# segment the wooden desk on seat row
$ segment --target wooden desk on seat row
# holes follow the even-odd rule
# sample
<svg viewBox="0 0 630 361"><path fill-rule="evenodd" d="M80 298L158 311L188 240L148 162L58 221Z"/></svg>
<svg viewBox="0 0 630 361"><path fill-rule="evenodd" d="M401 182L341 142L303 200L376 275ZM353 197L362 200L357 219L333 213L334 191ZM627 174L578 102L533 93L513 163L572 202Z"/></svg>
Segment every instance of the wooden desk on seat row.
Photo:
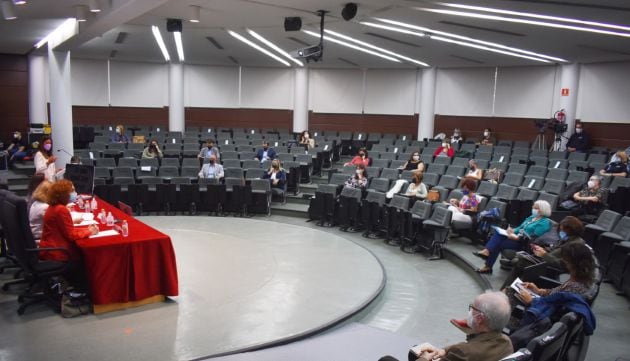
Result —
<svg viewBox="0 0 630 361"><path fill-rule="evenodd" d="M98 209L97 214L102 208L107 212L111 212L115 219L128 221L129 237L118 235L83 239L76 242L82 251L92 295L95 314L164 301L166 296L178 296L178 279L175 255L169 235L164 234L128 215L102 200L98 199ZM98 224L101 231L111 228L104 225Z"/></svg>

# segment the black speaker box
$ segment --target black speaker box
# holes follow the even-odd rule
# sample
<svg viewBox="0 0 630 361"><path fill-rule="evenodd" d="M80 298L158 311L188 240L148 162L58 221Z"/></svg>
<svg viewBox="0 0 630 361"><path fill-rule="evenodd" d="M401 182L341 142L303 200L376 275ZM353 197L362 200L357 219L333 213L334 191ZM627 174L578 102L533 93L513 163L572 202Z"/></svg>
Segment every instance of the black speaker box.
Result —
<svg viewBox="0 0 630 361"><path fill-rule="evenodd" d="M344 20L348 21L352 19L356 16L357 10L357 5L354 3L347 3L344 7L341 14Z"/></svg>
<svg viewBox="0 0 630 361"><path fill-rule="evenodd" d="M297 31L301 30L302 22L300 17L285 17L284 25L285 31Z"/></svg>
<svg viewBox="0 0 630 361"><path fill-rule="evenodd" d="M167 31L170 32L182 32L182 21L179 19L167 19Z"/></svg>

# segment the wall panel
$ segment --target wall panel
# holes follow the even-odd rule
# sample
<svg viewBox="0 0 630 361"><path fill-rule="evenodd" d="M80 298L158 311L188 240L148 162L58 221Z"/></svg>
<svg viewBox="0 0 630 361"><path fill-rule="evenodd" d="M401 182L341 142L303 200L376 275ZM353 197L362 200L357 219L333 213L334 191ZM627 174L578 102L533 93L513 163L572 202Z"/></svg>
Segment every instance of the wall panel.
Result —
<svg viewBox="0 0 630 361"><path fill-rule="evenodd" d="M492 116L492 110L495 73L495 68L470 68L466 69L439 69L437 74L435 114L470 116Z"/></svg>
<svg viewBox="0 0 630 361"><path fill-rule="evenodd" d="M546 118L552 117L553 113L552 108L556 68L555 66L534 66L530 67L521 67L499 68L498 71L496 93L494 111L494 116L501 117Z"/></svg>
<svg viewBox="0 0 630 361"><path fill-rule="evenodd" d="M136 107L162 107L168 104L168 69L167 65L161 64L143 63L123 62L110 62L110 82L111 106Z"/></svg>
<svg viewBox="0 0 630 361"><path fill-rule="evenodd" d="M342 114L320 113L311 112L309 115L309 129L318 130L348 131L355 132L360 131L368 133L381 133L408 134L414 136L417 134L417 115L379 115L357 114Z"/></svg>
<svg viewBox="0 0 630 361"><path fill-rule="evenodd" d="M153 125L168 128L168 107L159 108L141 107L110 107L82 106L73 106L73 124L105 125L112 126L118 124L122 124L126 126L135 125Z"/></svg>
<svg viewBox="0 0 630 361"><path fill-rule="evenodd" d="M383 114L410 115L414 114L416 97L416 84L417 70L402 70L386 69L382 70L374 69L369 69L366 75L366 84L364 106L364 113L369 114Z"/></svg>
<svg viewBox="0 0 630 361"><path fill-rule="evenodd" d="M293 114L292 110L258 109L233 109L211 108L186 108L185 113L186 127L221 127L244 128L288 129L292 129L292 124Z"/></svg>
<svg viewBox="0 0 630 361"><path fill-rule="evenodd" d="M362 113L363 107L363 71L352 69L311 69L310 73L309 90L310 105L309 108L316 112L325 113L353 113L358 114Z"/></svg>
<svg viewBox="0 0 630 361"><path fill-rule="evenodd" d="M577 116L586 122L603 122L626 123L630 122L630 85L630 62L624 62L622 63L588 64L581 66L579 87L578 94L578 101Z"/></svg>
<svg viewBox="0 0 630 361"><path fill-rule="evenodd" d="M106 60L86 60L73 58L71 61L71 79L72 101L72 105L99 106L109 106L108 91L109 86L108 79L108 68Z"/></svg>
<svg viewBox="0 0 630 361"><path fill-rule="evenodd" d="M242 68L241 83L241 107L245 108L272 109L289 109L293 108L293 90L294 86L293 81L294 74L293 69L253 68Z"/></svg>
<svg viewBox="0 0 630 361"><path fill-rule="evenodd" d="M29 120L28 69L28 60L26 56L18 55L4 55L0 54L0 112L1 116L0 127L0 139L6 142L12 137L11 133L17 129L26 135Z"/></svg>
<svg viewBox="0 0 630 361"><path fill-rule="evenodd" d="M184 92L185 106L189 107L232 108L239 106L239 67L218 67L189 65L185 65L184 70Z"/></svg>

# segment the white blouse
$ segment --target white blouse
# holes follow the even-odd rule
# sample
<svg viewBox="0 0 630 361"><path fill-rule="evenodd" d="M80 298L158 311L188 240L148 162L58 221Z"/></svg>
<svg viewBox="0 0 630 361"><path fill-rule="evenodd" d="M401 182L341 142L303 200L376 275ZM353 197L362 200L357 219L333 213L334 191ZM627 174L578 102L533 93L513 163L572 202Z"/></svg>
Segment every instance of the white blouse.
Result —
<svg viewBox="0 0 630 361"><path fill-rule="evenodd" d="M39 240L42 234L44 217L45 213L49 206L47 203L42 202L35 200L32 204L29 210L29 220L32 232L34 239Z"/></svg>

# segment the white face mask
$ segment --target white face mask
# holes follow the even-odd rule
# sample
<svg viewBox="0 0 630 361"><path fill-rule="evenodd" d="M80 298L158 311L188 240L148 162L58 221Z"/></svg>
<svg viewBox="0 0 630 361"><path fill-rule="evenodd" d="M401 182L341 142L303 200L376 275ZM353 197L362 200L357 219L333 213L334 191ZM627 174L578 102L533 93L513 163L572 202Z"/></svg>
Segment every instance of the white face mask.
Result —
<svg viewBox="0 0 630 361"><path fill-rule="evenodd" d="M474 327L474 318L473 311L471 310L468 311L467 320L467 324L472 330Z"/></svg>
<svg viewBox="0 0 630 361"><path fill-rule="evenodd" d="M460 135L460 133L456 132L454 133L454 137L459 137Z"/></svg>
<svg viewBox="0 0 630 361"><path fill-rule="evenodd" d="M575 132L579 134L580 133L584 130L581 128L577 128L576 127Z"/></svg>
<svg viewBox="0 0 630 361"><path fill-rule="evenodd" d="M120 128L116 128L116 133L119 134L121 133L121 129Z"/></svg>
<svg viewBox="0 0 630 361"><path fill-rule="evenodd" d="M595 182L591 180L590 180L587 182L588 188L592 188L591 189L595 187Z"/></svg>
<svg viewBox="0 0 630 361"><path fill-rule="evenodd" d="M419 156L415 155L411 158L415 161L417 161L421 158Z"/></svg>
<svg viewBox="0 0 630 361"><path fill-rule="evenodd" d="M442 143L442 147L445 148L447 147L447 143Z"/></svg>
<svg viewBox="0 0 630 361"><path fill-rule="evenodd" d="M490 133L486 131L482 134L486 137L488 137Z"/></svg>
<svg viewBox="0 0 630 361"><path fill-rule="evenodd" d="M361 175L363 172L363 170L359 169L357 169L356 172L357 175Z"/></svg>

